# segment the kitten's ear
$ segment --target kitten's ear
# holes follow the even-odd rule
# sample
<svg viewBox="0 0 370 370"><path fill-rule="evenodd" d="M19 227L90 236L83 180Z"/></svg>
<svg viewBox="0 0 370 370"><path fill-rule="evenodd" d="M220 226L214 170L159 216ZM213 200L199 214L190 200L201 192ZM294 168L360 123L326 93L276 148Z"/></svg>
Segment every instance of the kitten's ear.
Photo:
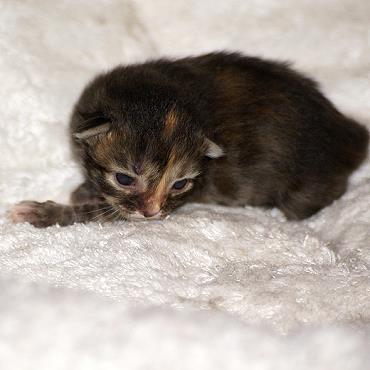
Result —
<svg viewBox="0 0 370 370"><path fill-rule="evenodd" d="M206 138L204 142L205 150L205 156L206 156L212 159L218 158L223 156L224 154L224 152L222 148L218 145L212 141Z"/></svg>
<svg viewBox="0 0 370 370"><path fill-rule="evenodd" d="M73 136L75 138L82 141L86 141L96 136L106 134L110 128L110 124L111 123L107 122L100 125L87 129L83 131L74 133Z"/></svg>

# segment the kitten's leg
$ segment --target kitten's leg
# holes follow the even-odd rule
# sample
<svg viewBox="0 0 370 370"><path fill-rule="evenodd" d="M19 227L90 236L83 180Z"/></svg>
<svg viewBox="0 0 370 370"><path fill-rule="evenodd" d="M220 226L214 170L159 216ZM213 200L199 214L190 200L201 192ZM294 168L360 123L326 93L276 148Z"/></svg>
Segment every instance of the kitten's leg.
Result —
<svg viewBox="0 0 370 370"><path fill-rule="evenodd" d="M49 201L41 203L33 201L23 201L12 208L9 213L9 218L15 223L27 222L37 227L42 228L57 224L64 226L70 225L74 223L82 223L90 221L102 221L100 222L112 221L118 218L118 213L111 206L106 203L92 203L77 205L64 205Z"/></svg>
<svg viewBox="0 0 370 370"><path fill-rule="evenodd" d="M310 217L326 206L330 205L333 201L337 199L346 191L347 183L346 178L339 178L326 183L319 183L319 181L313 185L309 183L299 190L288 192L279 202L278 206L289 220L301 220Z"/></svg>
<svg viewBox="0 0 370 370"><path fill-rule="evenodd" d="M295 220L301 220L309 217L318 212L318 211L325 206L313 205L308 202L302 201L296 198L283 203L279 207L283 212L288 220L294 221Z"/></svg>
<svg viewBox="0 0 370 370"><path fill-rule="evenodd" d="M72 193L70 199L72 204L74 205L90 203L100 203L104 202L104 199L100 194L95 188L91 182L87 181L85 181L85 182L78 186Z"/></svg>

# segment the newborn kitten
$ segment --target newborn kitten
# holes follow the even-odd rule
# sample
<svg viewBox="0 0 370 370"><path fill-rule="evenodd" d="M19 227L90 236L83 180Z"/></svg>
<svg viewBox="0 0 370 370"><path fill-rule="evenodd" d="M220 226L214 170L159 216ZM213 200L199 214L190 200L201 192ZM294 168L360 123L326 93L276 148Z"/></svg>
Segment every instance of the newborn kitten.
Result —
<svg viewBox="0 0 370 370"><path fill-rule="evenodd" d="M345 192L348 176L366 158L368 134L365 128L340 113L319 91L315 82L292 70L286 64L267 61L238 54L216 53L176 60L157 60L125 67L121 66L94 79L84 90L73 111L70 128L72 148L85 173L85 182L73 192L70 205L61 205L50 201L43 203L27 201L15 206L10 214L14 222L29 222L38 228L55 224L66 225L94 220L103 221L121 219L156 219L164 217L186 202L202 202L236 206L248 205L280 208L288 219L299 220L310 216L331 203Z"/></svg>

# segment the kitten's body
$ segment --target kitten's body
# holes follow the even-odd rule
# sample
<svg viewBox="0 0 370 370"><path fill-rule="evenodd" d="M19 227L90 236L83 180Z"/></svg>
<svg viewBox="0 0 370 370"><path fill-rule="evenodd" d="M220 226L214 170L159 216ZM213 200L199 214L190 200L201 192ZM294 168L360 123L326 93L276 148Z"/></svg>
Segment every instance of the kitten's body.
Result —
<svg viewBox="0 0 370 370"><path fill-rule="evenodd" d="M342 195L346 188L348 176L365 159L369 135L362 126L341 114L318 90L313 81L289 69L286 65L233 54L218 53L174 61L161 60L125 67L119 67L108 73L97 77L84 91L74 110L71 121L72 146L76 157L85 171L86 181L72 196L72 206L61 206L51 202L45 203L26 202L16 206L12 213L14 221L29 221L38 227L57 223L64 225L93 219L138 218L164 216L187 201L216 203L233 206L249 205L280 208L289 219L301 219L310 216ZM122 186L116 182L118 172L134 180L134 185ZM94 210L108 210L101 218ZM186 181L185 187L180 189L181 179Z"/></svg>

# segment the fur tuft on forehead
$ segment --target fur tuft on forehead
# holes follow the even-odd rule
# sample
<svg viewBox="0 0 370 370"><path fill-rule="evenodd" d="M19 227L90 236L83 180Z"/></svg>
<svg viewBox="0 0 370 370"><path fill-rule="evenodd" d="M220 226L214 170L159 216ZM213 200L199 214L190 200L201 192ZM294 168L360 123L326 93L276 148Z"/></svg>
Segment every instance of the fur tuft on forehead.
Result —
<svg viewBox="0 0 370 370"><path fill-rule="evenodd" d="M171 137L175 129L179 122L179 118L178 113L174 107L167 113L167 114L165 118L164 125L163 135L166 139Z"/></svg>

